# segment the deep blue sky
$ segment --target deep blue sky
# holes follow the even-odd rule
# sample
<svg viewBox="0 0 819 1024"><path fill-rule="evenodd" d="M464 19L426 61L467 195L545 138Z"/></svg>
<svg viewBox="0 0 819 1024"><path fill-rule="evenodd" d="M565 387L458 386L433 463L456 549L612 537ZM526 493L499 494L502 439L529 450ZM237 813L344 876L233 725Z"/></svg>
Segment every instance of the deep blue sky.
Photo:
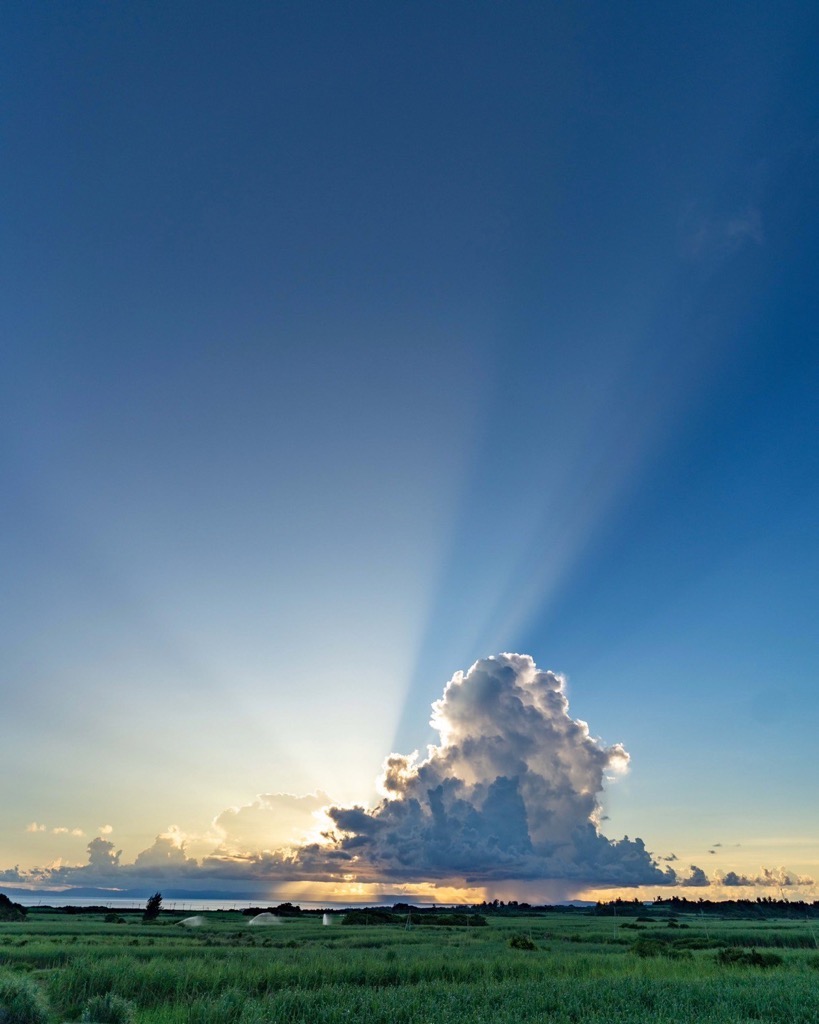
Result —
<svg viewBox="0 0 819 1024"><path fill-rule="evenodd" d="M622 741L633 757L632 774L611 791L609 834L642 834L651 850L700 852L721 838L803 871L819 870L817 823L804 817L818 779L809 754L819 723L816 670L819 185L819 17L813 4L181 3L128 5L6 3L0 40L3 372L0 387L3 701L0 866L82 858L86 838L107 821L130 854L171 822L200 838L219 810L276 790L367 802L382 756L430 742L429 705L454 671L498 650L520 650L569 677L572 709L608 742ZM51 826L80 827L86 835L58 852Z"/></svg>

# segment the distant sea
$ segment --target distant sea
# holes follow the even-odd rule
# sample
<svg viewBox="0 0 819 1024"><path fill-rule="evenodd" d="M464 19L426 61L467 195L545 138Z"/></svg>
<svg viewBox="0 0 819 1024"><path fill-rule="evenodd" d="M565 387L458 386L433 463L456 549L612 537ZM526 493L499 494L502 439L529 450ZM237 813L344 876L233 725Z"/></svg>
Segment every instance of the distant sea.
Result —
<svg viewBox="0 0 819 1024"><path fill-rule="evenodd" d="M15 901L27 907L48 906L54 907L75 906L80 907L101 906L120 911L131 910L144 910L146 900L129 897L113 897L109 896L81 897L72 896L68 893L29 892L24 895L14 895ZM277 899L271 900L262 898L249 900L214 899L204 898L163 898L162 910L198 912L212 910L242 910L252 907L274 907L284 901ZM394 898L356 902L314 901L291 899L292 903L306 910L342 910L370 906L390 906L400 898ZM412 900L414 906L424 906L441 905ZM403 902L411 902L404 897Z"/></svg>
<svg viewBox="0 0 819 1024"><path fill-rule="evenodd" d="M56 907L73 906L80 907L99 906L122 911L144 911L147 896L126 895L112 896L105 893L81 896L72 895L70 891L52 892L1 888L4 892L16 901L27 907L48 906ZM166 910L197 912L212 910L242 910L253 907L265 908L274 907L286 901L277 896L248 899L232 899L220 893L220 897L198 896L163 897L162 908ZM415 899L404 895L385 895L366 901L315 901L292 898L288 901L304 910L320 910L337 911L374 906L387 907L399 902L408 903L418 907L441 907L458 908L469 904L439 903ZM587 907L595 905L592 901L572 900L556 904L562 906Z"/></svg>

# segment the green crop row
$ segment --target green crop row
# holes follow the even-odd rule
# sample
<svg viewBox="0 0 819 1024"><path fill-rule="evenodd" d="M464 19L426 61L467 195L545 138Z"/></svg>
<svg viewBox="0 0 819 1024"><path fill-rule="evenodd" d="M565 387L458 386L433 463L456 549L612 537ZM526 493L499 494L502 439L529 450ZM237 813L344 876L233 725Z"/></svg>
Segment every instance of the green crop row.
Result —
<svg viewBox="0 0 819 1024"><path fill-rule="evenodd" d="M5 1024L59 1024L82 1019L100 1024L452 1024L587 1024L747 1024L752 1021L788 1024L814 1024L819 1018L819 955L809 927L801 923L686 921L687 928L668 928L662 923L637 928L583 914L489 919L486 927L403 928L392 925L323 928L317 919L291 921L270 929L243 929L215 914L194 930L178 927L172 920L147 928L88 919L66 922L31 913L27 921L0 926L0 1020ZM25 1005L36 1016L25 1019Z"/></svg>

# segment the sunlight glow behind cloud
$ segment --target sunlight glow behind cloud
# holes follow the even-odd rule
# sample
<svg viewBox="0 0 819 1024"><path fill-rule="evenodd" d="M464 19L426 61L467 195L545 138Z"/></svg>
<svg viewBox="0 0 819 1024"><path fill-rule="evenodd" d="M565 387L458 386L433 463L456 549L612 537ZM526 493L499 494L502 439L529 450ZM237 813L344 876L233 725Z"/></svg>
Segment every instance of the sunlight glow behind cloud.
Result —
<svg viewBox="0 0 819 1024"><path fill-rule="evenodd" d="M148 878L163 878L180 885L260 886L305 881L367 886L432 884L465 888L520 882L573 891L587 884L619 885L670 884L676 879L672 869L661 870L640 839L608 840L599 830L600 796L607 772L625 772L629 757L620 744L607 747L591 736L586 723L570 718L562 677L539 669L528 656L505 654L477 662L466 673L456 672L432 710L440 744L429 748L427 758L389 754L379 784L386 797L373 807L332 805L324 792L302 797L266 793L247 806L227 809L214 819L212 831L218 845L200 860L189 855L187 835L173 825L128 864L111 841L98 836L88 844L89 862L85 867L58 866L23 874L16 869L4 873L3 879L54 886L79 884L123 887L144 884ZM330 825L317 842L306 833L305 822L319 815Z"/></svg>

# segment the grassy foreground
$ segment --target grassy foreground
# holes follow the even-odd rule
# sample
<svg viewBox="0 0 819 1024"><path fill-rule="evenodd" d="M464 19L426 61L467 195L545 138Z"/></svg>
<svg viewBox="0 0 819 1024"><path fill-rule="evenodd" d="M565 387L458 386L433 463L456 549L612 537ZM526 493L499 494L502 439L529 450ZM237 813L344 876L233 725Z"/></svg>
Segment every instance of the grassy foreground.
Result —
<svg viewBox="0 0 819 1024"><path fill-rule="evenodd" d="M287 920L276 926L253 929L238 912L210 912L196 929L179 926L180 915L163 914L157 924L141 925L139 915L124 915L122 923L106 923L102 914L73 916L32 910L25 922L0 924L0 1024L41 1024L83 1020L111 1024L318 1024L517 1024L521 1022L576 1022L736 1024L755 1021L812 1024L819 1020L819 958L813 926L804 921L702 921L695 916L624 921L576 912L527 917L489 916L487 927L322 926L320 917Z"/></svg>

